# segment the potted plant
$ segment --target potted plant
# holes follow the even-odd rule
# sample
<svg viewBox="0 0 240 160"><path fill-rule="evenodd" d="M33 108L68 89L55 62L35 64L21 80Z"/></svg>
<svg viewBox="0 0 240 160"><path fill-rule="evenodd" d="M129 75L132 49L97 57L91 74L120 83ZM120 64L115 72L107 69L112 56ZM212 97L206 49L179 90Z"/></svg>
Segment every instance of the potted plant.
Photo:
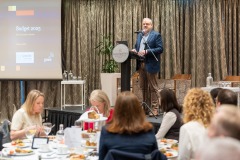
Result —
<svg viewBox="0 0 240 160"><path fill-rule="evenodd" d="M111 37L110 35L108 36L103 36L102 41L99 42L96 48L96 49L100 49L98 50L98 54L104 59L104 61L102 65L102 73L100 74L101 82L101 89L108 95L110 102L111 106L115 106L114 105L117 95L117 90L118 92L117 85L117 79L122 77L120 73L115 73L119 71L119 67L118 63L114 61L112 57L112 53L114 46L112 40L111 42Z"/></svg>
<svg viewBox="0 0 240 160"><path fill-rule="evenodd" d="M114 73L119 70L118 65L112 58L112 52L114 47L112 41L110 39L110 35L108 36L103 36L102 42L101 40L96 48L97 49L99 49L98 54L103 56L101 57L104 58L105 58L105 59L102 65L102 72L105 73Z"/></svg>

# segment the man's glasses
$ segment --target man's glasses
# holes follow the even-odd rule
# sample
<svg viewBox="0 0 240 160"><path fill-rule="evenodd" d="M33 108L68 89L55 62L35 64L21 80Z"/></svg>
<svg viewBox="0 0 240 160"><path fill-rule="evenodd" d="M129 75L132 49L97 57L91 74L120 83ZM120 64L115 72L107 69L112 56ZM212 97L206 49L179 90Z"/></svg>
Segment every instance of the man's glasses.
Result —
<svg viewBox="0 0 240 160"><path fill-rule="evenodd" d="M152 23L144 23L141 25L150 25Z"/></svg>

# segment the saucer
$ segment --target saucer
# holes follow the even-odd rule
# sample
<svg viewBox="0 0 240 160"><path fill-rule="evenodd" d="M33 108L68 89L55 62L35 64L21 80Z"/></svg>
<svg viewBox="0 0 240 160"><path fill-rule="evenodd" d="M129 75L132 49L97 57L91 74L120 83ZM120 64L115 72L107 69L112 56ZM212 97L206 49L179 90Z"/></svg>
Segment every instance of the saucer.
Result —
<svg viewBox="0 0 240 160"><path fill-rule="evenodd" d="M71 153L69 151L65 153L59 153L57 150L56 153L58 155L67 155Z"/></svg>
<svg viewBox="0 0 240 160"><path fill-rule="evenodd" d="M57 155L55 154L49 156L45 154L46 155L42 154L44 155L41 155L42 159L50 159L57 158Z"/></svg>
<svg viewBox="0 0 240 160"><path fill-rule="evenodd" d="M43 153L48 153L53 151L51 149L47 150L44 150L38 149L38 152Z"/></svg>

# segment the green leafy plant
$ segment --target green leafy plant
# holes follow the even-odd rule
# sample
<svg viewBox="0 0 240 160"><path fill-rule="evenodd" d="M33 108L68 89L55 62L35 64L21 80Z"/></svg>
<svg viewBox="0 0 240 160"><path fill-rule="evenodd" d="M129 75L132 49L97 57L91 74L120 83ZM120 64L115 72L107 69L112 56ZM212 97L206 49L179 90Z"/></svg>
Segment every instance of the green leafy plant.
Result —
<svg viewBox="0 0 240 160"><path fill-rule="evenodd" d="M104 60L102 67L102 72L107 73L113 73L119 70L117 69L119 68L117 63L112 59L112 52L114 47L112 42L110 38L110 34L109 36L103 36L102 38L102 42L101 40L95 49L99 49L98 54L101 55Z"/></svg>

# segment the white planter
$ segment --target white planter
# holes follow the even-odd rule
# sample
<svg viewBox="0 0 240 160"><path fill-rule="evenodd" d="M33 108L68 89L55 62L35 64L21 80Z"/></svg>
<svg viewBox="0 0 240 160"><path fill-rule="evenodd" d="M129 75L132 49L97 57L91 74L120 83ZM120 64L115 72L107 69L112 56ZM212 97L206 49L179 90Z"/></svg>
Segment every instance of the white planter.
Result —
<svg viewBox="0 0 240 160"><path fill-rule="evenodd" d="M117 78L121 78L121 73L101 73L100 77L101 79L101 87L104 92L108 95L110 102L111 106L114 106L115 104L115 100L116 102L118 88L117 87Z"/></svg>

